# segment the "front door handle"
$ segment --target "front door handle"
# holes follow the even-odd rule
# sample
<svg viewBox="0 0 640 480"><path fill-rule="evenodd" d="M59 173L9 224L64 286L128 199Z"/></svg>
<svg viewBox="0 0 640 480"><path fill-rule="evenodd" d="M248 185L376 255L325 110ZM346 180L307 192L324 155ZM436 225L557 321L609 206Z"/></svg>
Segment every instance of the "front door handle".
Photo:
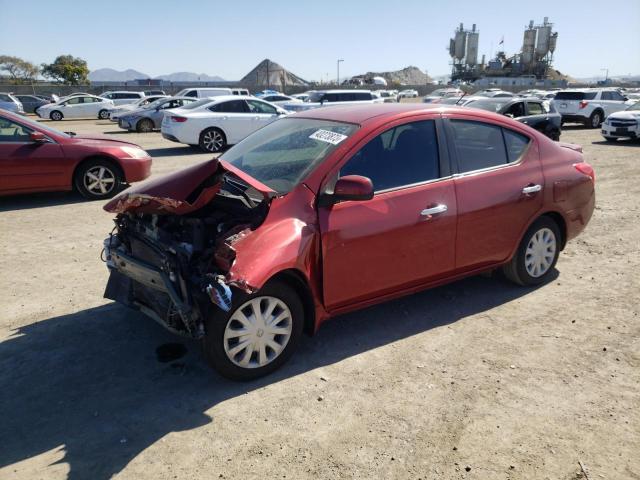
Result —
<svg viewBox="0 0 640 480"><path fill-rule="evenodd" d="M523 194L527 195L539 192L542 190L542 186L538 184L534 184L536 185L529 185L523 188L522 191Z"/></svg>
<svg viewBox="0 0 640 480"><path fill-rule="evenodd" d="M439 204L432 207L427 208L421 211L420 214L422 216L431 216L437 214L443 213L447 211L447 205L441 204Z"/></svg>

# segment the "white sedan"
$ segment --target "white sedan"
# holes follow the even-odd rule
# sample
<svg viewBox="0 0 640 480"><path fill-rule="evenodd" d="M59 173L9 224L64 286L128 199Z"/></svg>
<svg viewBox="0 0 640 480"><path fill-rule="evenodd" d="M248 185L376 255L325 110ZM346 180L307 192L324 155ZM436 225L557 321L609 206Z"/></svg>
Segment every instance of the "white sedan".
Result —
<svg viewBox="0 0 640 480"><path fill-rule="evenodd" d="M113 101L92 95L84 95L74 96L63 99L55 103L46 104L37 108L35 113L41 118L47 118L53 120L61 120L64 118L90 118L109 119L109 110L114 107Z"/></svg>
<svg viewBox="0 0 640 480"><path fill-rule="evenodd" d="M141 108L152 103L161 98L168 98L168 95L153 95L151 96L146 96L132 103L121 105L116 105L110 109L109 108L110 120L117 123L118 121L118 117L121 115Z"/></svg>
<svg viewBox="0 0 640 480"><path fill-rule="evenodd" d="M241 98L231 95L227 95L199 100L184 107L172 110L166 113L162 122L161 129L162 137L175 142L197 146L207 152L218 152L230 145L236 144L253 132L266 125L289 113L282 108L256 98Z"/></svg>
<svg viewBox="0 0 640 480"><path fill-rule="evenodd" d="M296 98L293 96L289 96L282 94L275 94L271 95L265 95L259 98L261 99L275 105L282 106L288 103L299 103L303 102L303 99Z"/></svg>

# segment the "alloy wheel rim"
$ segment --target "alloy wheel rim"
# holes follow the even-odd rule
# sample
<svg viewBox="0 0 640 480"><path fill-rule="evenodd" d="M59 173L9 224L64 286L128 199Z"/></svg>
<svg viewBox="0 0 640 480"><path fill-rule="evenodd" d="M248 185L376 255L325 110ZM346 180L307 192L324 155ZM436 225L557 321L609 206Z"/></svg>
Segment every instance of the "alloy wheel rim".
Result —
<svg viewBox="0 0 640 480"><path fill-rule="evenodd" d="M597 112L596 114L594 114L592 125L595 127L599 126L600 122L600 116Z"/></svg>
<svg viewBox="0 0 640 480"><path fill-rule="evenodd" d="M293 325L291 312L287 305L280 299L270 296L259 296L246 302L234 311L227 323L224 333L223 341L225 353L230 361L241 368L257 368L266 366L279 357L286 347L290 339Z"/></svg>
<svg viewBox="0 0 640 480"><path fill-rule="evenodd" d="M543 228L536 231L530 239L525 252L525 266L528 274L535 278L538 278L547 273L551 266L555 257L556 249L556 238L554 232L548 228Z"/></svg>
<svg viewBox="0 0 640 480"><path fill-rule="evenodd" d="M85 174L83 180L86 190L95 195L104 195L109 193L115 186L116 181L115 174L108 168L104 166L91 167Z"/></svg>
<svg viewBox="0 0 640 480"><path fill-rule="evenodd" d="M205 133L203 137L203 142L206 149L210 151L217 151L221 149L223 144L223 139L221 134L217 131L213 130Z"/></svg>

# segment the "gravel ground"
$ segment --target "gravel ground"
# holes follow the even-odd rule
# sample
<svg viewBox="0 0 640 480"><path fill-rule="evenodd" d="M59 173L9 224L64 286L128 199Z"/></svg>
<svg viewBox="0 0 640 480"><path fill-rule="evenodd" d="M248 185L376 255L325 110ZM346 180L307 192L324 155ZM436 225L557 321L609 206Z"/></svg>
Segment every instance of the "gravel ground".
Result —
<svg viewBox="0 0 640 480"><path fill-rule="evenodd" d="M0 199L0 416L0 479L91 479L258 478L567 479L640 479L640 230L639 143L605 144L598 131L567 127L561 140L582 144L597 173L597 209L585 233L569 244L560 257L557 278L541 288L517 288L495 278L475 277L332 320L313 338L305 338L293 360L276 374L256 382L235 383L222 379L204 365L198 345L175 337L144 316L101 298L108 273L99 258L102 240L112 228L111 216L102 210L102 202L86 202L71 194L33 195ZM140 144L154 156L153 175L169 172L210 157L151 134L122 133L108 121L65 121L54 126L80 133L107 132ZM174 359L159 358L155 349L164 345Z"/></svg>

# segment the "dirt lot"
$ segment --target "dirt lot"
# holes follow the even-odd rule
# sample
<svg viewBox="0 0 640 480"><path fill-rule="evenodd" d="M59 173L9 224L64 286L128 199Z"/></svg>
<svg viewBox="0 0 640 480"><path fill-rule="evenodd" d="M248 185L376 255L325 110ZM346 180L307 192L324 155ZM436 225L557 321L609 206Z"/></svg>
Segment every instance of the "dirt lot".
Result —
<svg viewBox="0 0 640 480"><path fill-rule="evenodd" d="M102 202L86 202L71 194L51 194L0 199L0 465L0 479L61 479L287 478L538 479L640 479L640 169L640 143L605 144L598 132L575 127L566 129L561 140L584 145L586 159L597 169L597 209L587 231L561 253L556 279L539 289L517 288L496 279L476 277L329 321L314 338L306 338L291 362L273 376L253 383L234 383L222 379L205 366L197 345L173 336L149 319L101 298L108 273L99 258L102 240L112 228L111 216L102 211ZM154 156L153 175L163 174L209 157L151 134L124 134L107 121L66 121L54 126L80 133L110 132L138 143ZM171 362L159 362L155 349L172 341L186 346L186 355Z"/></svg>

